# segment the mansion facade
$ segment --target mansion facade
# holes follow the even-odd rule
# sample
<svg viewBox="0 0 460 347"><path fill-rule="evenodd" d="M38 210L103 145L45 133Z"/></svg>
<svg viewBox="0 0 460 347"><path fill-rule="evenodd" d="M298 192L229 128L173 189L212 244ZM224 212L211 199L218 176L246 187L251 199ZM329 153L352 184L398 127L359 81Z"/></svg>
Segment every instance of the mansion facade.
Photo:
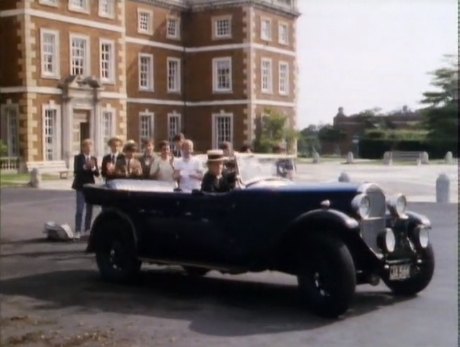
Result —
<svg viewBox="0 0 460 347"><path fill-rule="evenodd" d="M259 119L268 107L286 115L294 127L296 116L296 21L298 14L296 0L1 0L0 5L0 103L1 139L7 146L7 157L18 157L23 167L30 167L32 163L62 161L70 168L84 138L93 138L95 154L100 158L107 150L107 140L115 135L138 142L148 138L158 141L171 138L180 131L195 142L196 150L201 151L216 147L221 141L231 141L236 148L254 140Z"/></svg>

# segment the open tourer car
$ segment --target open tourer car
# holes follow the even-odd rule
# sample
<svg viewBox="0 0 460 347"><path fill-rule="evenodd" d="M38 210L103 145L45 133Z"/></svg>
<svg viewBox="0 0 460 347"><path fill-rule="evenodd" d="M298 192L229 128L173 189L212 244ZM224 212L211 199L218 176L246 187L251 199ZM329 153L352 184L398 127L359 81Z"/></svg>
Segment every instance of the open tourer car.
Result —
<svg viewBox="0 0 460 347"><path fill-rule="evenodd" d="M87 249L95 253L98 267L102 278L109 281L132 281L138 274L142 263L182 266L189 275L202 276L211 270L238 275L246 272L277 271L297 276L301 300L312 310L321 316L338 317L349 308L358 284L378 284L381 278L396 295L413 295L424 289L430 282L434 269L434 254L429 237L430 221L424 216L406 209L407 202L404 195L386 196L378 185L370 183L344 183L304 184L277 176L279 158L250 155L237 155L236 159L240 182L236 189L227 193L207 193L197 190L190 193L182 192L169 183L149 180L113 180L103 185L85 185L84 192L87 203L102 205L102 211L93 223Z"/></svg>

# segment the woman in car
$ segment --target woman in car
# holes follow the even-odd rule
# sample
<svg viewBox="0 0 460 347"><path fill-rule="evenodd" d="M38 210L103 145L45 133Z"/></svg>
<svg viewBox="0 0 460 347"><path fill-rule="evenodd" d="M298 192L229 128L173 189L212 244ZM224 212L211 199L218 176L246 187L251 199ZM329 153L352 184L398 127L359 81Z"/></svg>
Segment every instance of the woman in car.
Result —
<svg viewBox="0 0 460 347"><path fill-rule="evenodd" d="M236 184L236 172L224 172L224 163L226 159L222 150L211 150L207 152L207 162L208 170L204 176L202 181L201 190L204 192L218 193L222 193L230 191L234 189Z"/></svg>

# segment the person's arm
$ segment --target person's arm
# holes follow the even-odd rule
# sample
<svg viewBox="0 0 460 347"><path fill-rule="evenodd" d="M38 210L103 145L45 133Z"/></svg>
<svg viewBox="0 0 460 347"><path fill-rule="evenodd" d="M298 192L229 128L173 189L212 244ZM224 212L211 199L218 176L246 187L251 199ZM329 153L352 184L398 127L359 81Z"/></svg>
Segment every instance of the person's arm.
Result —
<svg viewBox="0 0 460 347"><path fill-rule="evenodd" d="M195 162L194 173L190 174L190 177L196 180L202 180L203 178L203 172L201 168L201 164L197 159Z"/></svg>
<svg viewBox="0 0 460 347"><path fill-rule="evenodd" d="M104 178L108 177L107 176L107 164L108 160L106 159L109 157L105 156L104 155L101 165L101 176Z"/></svg>
<svg viewBox="0 0 460 347"><path fill-rule="evenodd" d="M94 165L93 174L95 177L99 177L100 174L97 162L97 158L96 157L92 157L92 160L94 160Z"/></svg>
<svg viewBox="0 0 460 347"><path fill-rule="evenodd" d="M79 160L77 159L79 159L79 155L75 155L74 158L74 176L76 176L80 171L79 167L81 166L78 164Z"/></svg>
<svg viewBox="0 0 460 347"><path fill-rule="evenodd" d="M156 179L158 174L159 168L159 164L160 160L159 159L155 159L155 160L151 166L150 170L150 174L149 176L154 179Z"/></svg>

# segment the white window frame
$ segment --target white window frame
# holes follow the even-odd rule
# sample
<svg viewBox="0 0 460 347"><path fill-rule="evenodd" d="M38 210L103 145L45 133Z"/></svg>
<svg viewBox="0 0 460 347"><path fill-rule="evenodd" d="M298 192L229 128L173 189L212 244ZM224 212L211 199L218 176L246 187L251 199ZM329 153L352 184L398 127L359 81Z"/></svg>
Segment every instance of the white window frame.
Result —
<svg viewBox="0 0 460 347"><path fill-rule="evenodd" d="M284 61L280 61L279 63L278 70L278 84L279 94L282 95L289 95L290 91L290 65L288 62ZM286 66L286 74L284 84L285 82L285 90L281 89L282 85L281 80L282 82L282 77L281 72L282 66Z"/></svg>
<svg viewBox="0 0 460 347"><path fill-rule="evenodd" d="M222 16L212 17L212 37L214 40L223 39L227 39L232 38L232 16L230 15L225 15L227 16ZM229 21L228 27L229 32L225 34L219 34L218 27L218 22L221 21L225 21L223 20Z"/></svg>
<svg viewBox="0 0 460 347"><path fill-rule="evenodd" d="M138 33L142 34L146 34L150 35L153 34L154 17L153 11L145 9L138 8L137 13L138 13L137 18L137 23ZM149 16L149 20L147 24L149 28L145 29L141 28L140 24L141 24L140 20L141 16L141 14L146 14Z"/></svg>
<svg viewBox="0 0 460 347"><path fill-rule="evenodd" d="M58 6L58 0L39 0L39 4L51 6L56 7Z"/></svg>
<svg viewBox="0 0 460 347"><path fill-rule="evenodd" d="M70 59L69 58L70 66L70 74L73 75L73 64L72 43L74 39L78 39L85 40L86 42L86 49L84 59L83 70L82 76L87 76L91 74L90 55L90 41L91 43L89 36L78 34L71 33L69 36L69 49L70 55L69 53Z"/></svg>
<svg viewBox="0 0 460 347"><path fill-rule="evenodd" d="M167 74L167 89L168 93L180 93L181 91L181 60L180 58L168 57L167 60L167 68L166 66ZM177 64L177 70L176 75L174 80L175 82L174 88L171 88L170 81L170 71L169 66L170 62L176 62Z"/></svg>
<svg viewBox="0 0 460 347"><path fill-rule="evenodd" d="M289 24L286 22L279 22L278 25L278 43L284 45L289 45L289 38L290 34L289 29ZM282 34L283 28L285 28L286 32L286 37L284 38Z"/></svg>
<svg viewBox="0 0 460 347"><path fill-rule="evenodd" d="M101 39L99 41L99 60L100 78L102 83L109 84L114 84L115 82L115 43L113 40ZM111 49L110 53L111 57L110 62L109 60L108 72L109 76L107 77L103 77L103 70L102 49L103 45L110 45Z"/></svg>
<svg viewBox="0 0 460 347"><path fill-rule="evenodd" d="M174 39L177 40L181 38L181 21L179 17L175 16L170 16L167 18L166 25L166 37L170 39ZM169 29L170 21L175 21L175 34L173 35L169 33Z"/></svg>
<svg viewBox="0 0 460 347"><path fill-rule="evenodd" d="M19 130L19 105L17 104L8 103L2 105L0 110L1 118L1 127L3 140L5 140L7 147L7 157L19 157L20 153ZM10 114L11 111L13 111L15 119L14 125L15 129L15 133L12 133L11 129L11 125ZM13 142L16 142L14 147Z"/></svg>
<svg viewBox="0 0 460 347"><path fill-rule="evenodd" d="M42 135L43 161L54 161L61 159L61 118L60 106L53 103L47 104L42 104ZM53 149L52 147L53 154L53 159L48 159L47 155L46 130L46 114L47 110L56 111L55 127L54 132Z"/></svg>
<svg viewBox="0 0 460 347"><path fill-rule="evenodd" d="M174 136L181 132L182 126L182 116L181 114L176 112L176 111L171 112L173 113L168 113L167 129L168 139L171 143L173 140ZM171 124L172 126L171 119L175 118L178 119L177 124L177 129L174 129L174 131L172 131Z"/></svg>
<svg viewBox="0 0 460 347"><path fill-rule="evenodd" d="M101 17L108 18L112 19L115 18L115 1L117 0L99 0L98 13L99 16ZM108 1L108 5L110 9L109 12L105 11L104 10L104 5L103 1Z"/></svg>
<svg viewBox="0 0 460 347"><path fill-rule="evenodd" d="M271 58L261 58L260 72L261 82L261 89L262 93L271 94L273 93L273 63ZM264 87L264 63L269 63L269 71L268 69L269 74L267 77L267 87Z"/></svg>
<svg viewBox="0 0 460 347"><path fill-rule="evenodd" d="M232 93L233 87L233 80L232 61L232 57L216 57L218 58L213 58L212 62L212 66L213 88L213 93ZM225 88L223 88L219 87L218 74L218 63L220 62L224 62L224 61L229 63L229 87Z"/></svg>
<svg viewBox="0 0 460 347"><path fill-rule="evenodd" d="M149 139L153 139L155 134L155 114L152 112L147 111L149 110L144 110L146 111L139 112L139 143L143 143L144 140ZM147 136L143 137L142 134L143 131L142 126L142 117L146 117L150 118L151 125L150 134Z"/></svg>
<svg viewBox="0 0 460 347"><path fill-rule="evenodd" d="M60 79L60 38L59 31L52 30L46 29L40 28L41 60L41 78L47 78ZM45 65L44 60L45 56L44 47L44 34L49 34L54 36L55 43L54 48L54 52L53 59L54 63L53 70L55 71L51 72L45 71Z"/></svg>
<svg viewBox="0 0 460 347"><path fill-rule="evenodd" d="M272 19L267 17L263 17L263 15L260 19L260 31L261 29L260 35L261 39L267 41L272 41L273 33L272 23ZM264 30L264 22L268 22L269 24L269 36Z"/></svg>
<svg viewBox="0 0 460 347"><path fill-rule="evenodd" d="M112 108L108 107L106 108L101 109L100 120L100 149L103 151L100 153L108 153L110 149L108 145L108 140L116 134L116 110ZM111 117L110 122L110 130L108 134L106 134L106 127L105 120L104 118L105 114L110 114Z"/></svg>
<svg viewBox="0 0 460 347"><path fill-rule="evenodd" d="M73 0L68 0L68 9L71 11L79 12L84 13L89 13L90 11L89 1L87 0L81 0L83 1L83 5L81 6L76 6L73 2Z"/></svg>
<svg viewBox="0 0 460 347"><path fill-rule="evenodd" d="M138 86L140 91L154 91L154 58L153 54L141 53L139 53L138 60ZM142 86L141 83L141 58L144 58L142 57L150 58L150 65L149 63L150 74L148 77L148 86Z"/></svg>
<svg viewBox="0 0 460 347"><path fill-rule="evenodd" d="M219 112L221 113L216 113L212 114L212 144L213 148L217 148L221 142L226 141L230 141L228 142L233 143L234 135L234 120L233 113L229 113L222 111ZM218 128L217 130L218 122L218 118L222 118L220 117L228 117L230 120L230 134L229 138L225 139L222 139L218 138Z"/></svg>

